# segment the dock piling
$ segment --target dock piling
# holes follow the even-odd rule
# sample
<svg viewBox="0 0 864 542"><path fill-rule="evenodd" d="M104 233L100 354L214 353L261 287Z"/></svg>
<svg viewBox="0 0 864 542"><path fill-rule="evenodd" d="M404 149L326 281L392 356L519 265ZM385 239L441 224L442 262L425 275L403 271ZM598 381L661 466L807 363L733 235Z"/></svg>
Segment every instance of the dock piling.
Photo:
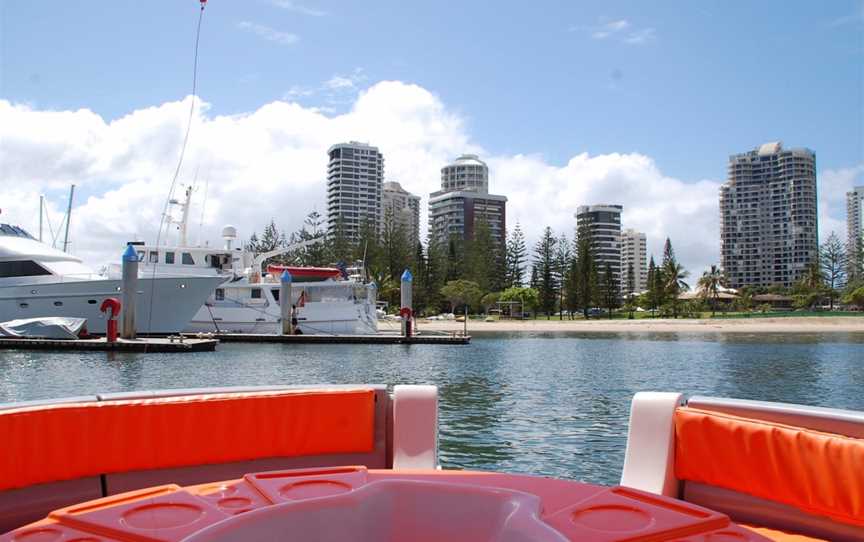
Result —
<svg viewBox="0 0 864 542"><path fill-rule="evenodd" d="M412 323L413 319L412 304L412 298L413 276L407 267L401 276L400 293L400 315L402 319L401 326L402 336L407 337L412 337Z"/></svg>
<svg viewBox="0 0 864 542"><path fill-rule="evenodd" d="M294 335L293 314L293 304L292 275L285 269L280 276L280 301L281 331L282 335Z"/></svg>
<svg viewBox="0 0 864 542"><path fill-rule="evenodd" d="M121 311L122 316L121 325L121 337L124 339L136 339L136 324L135 320L136 308L136 301L138 289L138 255L135 249L132 245L128 245L122 256L122 279L121 288L122 292Z"/></svg>

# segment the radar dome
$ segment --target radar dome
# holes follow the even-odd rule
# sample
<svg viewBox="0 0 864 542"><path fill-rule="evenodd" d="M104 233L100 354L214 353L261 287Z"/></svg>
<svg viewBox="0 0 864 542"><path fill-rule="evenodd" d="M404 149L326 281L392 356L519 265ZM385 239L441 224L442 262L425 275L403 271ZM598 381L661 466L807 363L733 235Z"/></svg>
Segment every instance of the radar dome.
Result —
<svg viewBox="0 0 864 542"><path fill-rule="evenodd" d="M237 239L237 230L234 226L230 225L225 225L222 230L222 237L227 240L232 239Z"/></svg>

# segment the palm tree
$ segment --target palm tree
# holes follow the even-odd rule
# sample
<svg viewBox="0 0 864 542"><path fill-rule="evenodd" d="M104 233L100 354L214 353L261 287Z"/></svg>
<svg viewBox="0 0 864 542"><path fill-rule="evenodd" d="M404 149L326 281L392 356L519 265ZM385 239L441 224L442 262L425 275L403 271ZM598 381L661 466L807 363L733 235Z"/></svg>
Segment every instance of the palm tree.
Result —
<svg viewBox="0 0 864 542"><path fill-rule="evenodd" d="M824 292L824 277L819 262L817 261L807 266L805 273L798 282L798 288L799 293L798 298L800 306L805 306L812 310L819 302Z"/></svg>
<svg viewBox="0 0 864 542"><path fill-rule="evenodd" d="M712 316L716 314L716 305L719 294L719 288L728 286L726 277L722 270L717 265L711 265L710 270L704 272L698 283L698 288L700 289L702 298L708 297L710 293L711 300Z"/></svg>
<svg viewBox="0 0 864 542"><path fill-rule="evenodd" d="M662 275L664 282L664 290L670 296L673 306L673 316L677 319L678 311L678 296L681 292L689 289L689 285L683 280L690 274L678 262L673 259L663 266Z"/></svg>

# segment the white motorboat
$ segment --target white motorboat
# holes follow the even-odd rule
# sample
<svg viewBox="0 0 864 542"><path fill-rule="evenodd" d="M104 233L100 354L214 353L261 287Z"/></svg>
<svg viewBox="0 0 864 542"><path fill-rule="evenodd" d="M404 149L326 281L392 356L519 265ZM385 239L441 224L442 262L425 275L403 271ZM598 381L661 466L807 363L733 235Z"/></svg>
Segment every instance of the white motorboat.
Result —
<svg viewBox="0 0 864 542"><path fill-rule="evenodd" d="M224 247L188 246L186 233L191 189L187 189L184 203L170 202L181 207L182 219L168 222L178 225L179 243L173 246L154 246L132 241L139 256L141 278L207 275L221 279L221 284L214 286L210 296L184 329L190 332L276 333L281 330L280 291L279 274L287 269L293 277L292 299L299 329L303 334L371 334L377 332L376 285L362 281L362 269L348 268L344 272L334 268L265 266L267 260L319 242L314 240L299 243L257 255L241 247L232 246L237 237L236 229L230 225L223 228ZM120 266L111 266L108 276L119 277Z"/></svg>
<svg viewBox="0 0 864 542"><path fill-rule="evenodd" d="M120 297L121 281L100 276L88 267L78 258L42 243L19 227L0 223L0 321L44 317L86 317L88 330L93 333L106 333L106 319L100 308L102 301L110 297ZM189 275L180 277L146 277L139 281L139 298L136 308L137 332L142 333L175 333L183 330L218 284L223 281L218 277Z"/></svg>

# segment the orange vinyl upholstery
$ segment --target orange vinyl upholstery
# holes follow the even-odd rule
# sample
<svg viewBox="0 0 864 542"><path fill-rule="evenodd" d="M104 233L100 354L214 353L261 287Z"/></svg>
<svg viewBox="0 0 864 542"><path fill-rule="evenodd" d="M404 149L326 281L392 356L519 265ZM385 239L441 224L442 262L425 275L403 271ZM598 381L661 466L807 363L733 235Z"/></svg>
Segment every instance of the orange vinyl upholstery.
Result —
<svg viewBox="0 0 864 542"><path fill-rule="evenodd" d="M680 480L700 482L787 504L811 513L827 516L840 522L864 527L864 440L718 413L683 407L677 410L675 417L676 444L675 455L675 475Z"/></svg>
<svg viewBox="0 0 864 542"><path fill-rule="evenodd" d="M374 389L317 390L212 394L148 399L62 404L0 411L0 441L4 442L0 460L0 490L25 487L36 484L128 471L220 463L270 457L286 457L372 451L374 444Z"/></svg>
<svg viewBox="0 0 864 542"><path fill-rule="evenodd" d="M815 538L803 535L790 533L773 529L749 525L739 525L755 533L765 537L775 542L830 542L825 539L819 538Z"/></svg>

